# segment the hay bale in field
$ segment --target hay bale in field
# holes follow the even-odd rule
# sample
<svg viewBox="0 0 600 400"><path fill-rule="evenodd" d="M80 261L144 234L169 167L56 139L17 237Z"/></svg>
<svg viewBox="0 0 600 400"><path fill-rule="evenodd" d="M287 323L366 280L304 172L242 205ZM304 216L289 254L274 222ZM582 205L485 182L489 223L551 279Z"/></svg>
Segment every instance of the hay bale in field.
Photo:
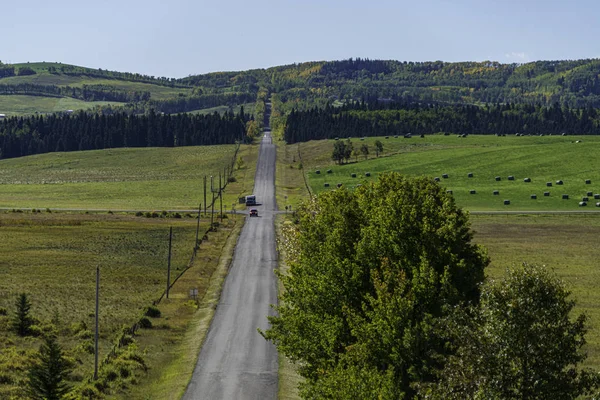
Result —
<svg viewBox="0 0 600 400"><path fill-rule="evenodd" d="M546 192L548 191L544 192L544 196L549 197L550 196L550 192Z"/></svg>
<svg viewBox="0 0 600 400"><path fill-rule="evenodd" d="M523 181L527 183L531 182L531 179L529 178L524 178L524 180Z"/></svg>
<svg viewBox="0 0 600 400"><path fill-rule="evenodd" d="M589 198L587 197L582 197L582 200L580 201L587 202L589 201Z"/></svg>
<svg viewBox="0 0 600 400"><path fill-rule="evenodd" d="M569 195L567 194L563 194L562 197L562 199L569 199Z"/></svg>
<svg viewBox="0 0 600 400"><path fill-rule="evenodd" d="M328 183L324 183L324 187L330 187L330 184Z"/></svg>
<svg viewBox="0 0 600 400"><path fill-rule="evenodd" d="M594 194L594 199L600 199L600 194Z"/></svg>
<svg viewBox="0 0 600 400"><path fill-rule="evenodd" d="M515 180L514 176L508 176L508 180L510 180L514 181Z"/></svg>
<svg viewBox="0 0 600 400"><path fill-rule="evenodd" d="M597 202L596 205L596 207L600 207L600 202Z"/></svg>
<svg viewBox="0 0 600 400"><path fill-rule="evenodd" d="M497 181L501 181L501 177L500 176L496 176L495 179Z"/></svg>
<svg viewBox="0 0 600 400"><path fill-rule="evenodd" d="M315 172L316 174L320 174L322 172L320 170L316 170Z"/></svg>
<svg viewBox="0 0 600 400"><path fill-rule="evenodd" d="M589 191L586 193L586 196L590 197L593 196L593 192Z"/></svg>
<svg viewBox="0 0 600 400"><path fill-rule="evenodd" d="M548 187L552 187L552 182L547 182L546 185Z"/></svg>
<svg viewBox="0 0 600 400"><path fill-rule="evenodd" d="M389 139L389 136L385 136L385 139Z"/></svg>
<svg viewBox="0 0 600 400"><path fill-rule="evenodd" d="M342 187L342 183L337 183L337 187L340 188Z"/></svg>
<svg viewBox="0 0 600 400"><path fill-rule="evenodd" d="M561 180L557 180L556 183L558 185L563 185L563 181Z"/></svg>
<svg viewBox="0 0 600 400"><path fill-rule="evenodd" d="M366 177L370 177L371 175L371 173L370 172L366 172L365 175Z"/></svg>
<svg viewBox="0 0 600 400"><path fill-rule="evenodd" d="M537 195L535 194L533 194L529 197L532 199L537 199Z"/></svg>
<svg viewBox="0 0 600 400"><path fill-rule="evenodd" d="M363 141L365 140L365 137L361 137L360 140Z"/></svg>
<svg viewBox="0 0 600 400"><path fill-rule="evenodd" d="M352 173L351 176L352 178L356 178L357 174L356 176L356 173Z"/></svg>
<svg viewBox="0 0 600 400"><path fill-rule="evenodd" d="M440 178L438 177L434 177L434 181L439 182L440 180Z"/></svg>
<svg viewBox="0 0 600 400"><path fill-rule="evenodd" d="M591 184L591 180L590 179L586 179L585 182L585 184Z"/></svg>
<svg viewBox="0 0 600 400"><path fill-rule="evenodd" d="M504 205L510 205L510 200L505 200L503 201Z"/></svg>
<svg viewBox="0 0 600 400"><path fill-rule="evenodd" d="M470 194L476 194L476 190L472 189L470 190Z"/></svg>
<svg viewBox="0 0 600 400"><path fill-rule="evenodd" d="M445 179L449 178L449 175L447 174L442 174L442 178L446 178Z"/></svg>
<svg viewBox="0 0 600 400"><path fill-rule="evenodd" d="M587 206L587 202L583 201L581 201L580 203L579 201L579 205L580 207L584 206Z"/></svg>
<svg viewBox="0 0 600 400"><path fill-rule="evenodd" d="M471 172L469 173L468 174L468 178L473 178L473 173Z"/></svg>
<svg viewBox="0 0 600 400"><path fill-rule="evenodd" d="M453 194L453 191L451 190L446 190L446 193L451 194Z"/></svg>
<svg viewBox="0 0 600 400"><path fill-rule="evenodd" d="M398 138L398 135L394 135L394 138Z"/></svg>
<svg viewBox="0 0 600 400"><path fill-rule="evenodd" d="M329 175L330 174L332 173L332 170L330 169L326 171Z"/></svg>
<svg viewBox="0 0 600 400"><path fill-rule="evenodd" d="M494 190L493 193L493 195L499 195L499 190Z"/></svg>

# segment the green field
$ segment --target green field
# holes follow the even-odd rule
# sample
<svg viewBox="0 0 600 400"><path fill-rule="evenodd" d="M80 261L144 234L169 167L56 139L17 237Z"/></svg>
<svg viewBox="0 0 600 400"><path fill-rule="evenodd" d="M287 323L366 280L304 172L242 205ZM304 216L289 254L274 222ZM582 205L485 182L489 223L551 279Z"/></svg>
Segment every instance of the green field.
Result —
<svg viewBox="0 0 600 400"><path fill-rule="evenodd" d="M79 152L51 153L0 161L0 207L17 208L68 208L77 209L154 210L195 209L203 199L203 187L202 180L204 175L217 177L214 185L218 186L218 175L231 162L236 145L166 148L126 148ZM246 191L252 192L256 149L251 146L242 146L241 156L247 158L246 169L234 171L238 182L228 185L224 192L224 207L229 210L238 197Z"/></svg>
<svg viewBox="0 0 600 400"><path fill-rule="evenodd" d="M67 110L86 110L98 106L102 106L110 104L115 106L124 104L117 102L112 102L100 101L88 102L81 100L65 97L48 97L20 95L0 95L0 114L4 114L8 116L16 116L40 113L46 113L63 112Z"/></svg>
<svg viewBox="0 0 600 400"><path fill-rule="evenodd" d="M299 150L310 187L314 193L331 190L339 183L351 187L365 181L376 179L378 174L387 171L396 171L411 176L422 176L439 177L441 186L452 191L459 205L470 210L508 210L512 211L541 210L581 210L578 204L588 192L592 192L586 210L594 210L595 201L592 195L600 193L600 171L593 166L594 157L600 150L600 137L590 136L499 137L488 135L473 135L461 139L454 136L430 135L423 138L380 138L384 147L384 154L377 159L374 154L374 138L352 140L354 147L359 148L364 142L368 145L371 153L367 161L361 156L342 166L334 164L331 157L334 141L316 141L300 144ZM570 195L568 200L561 199L563 194ZM531 183L525 183L524 178L531 178ZM557 180L563 180L563 185L556 185ZM498 190L500 195L493 195L493 190ZM504 205L504 200L510 200L510 205ZM372 173L369 179L364 174L368 172ZM514 176L514 181L509 181L508 176ZM547 182L551 182L553 187L546 187ZM545 191L551 192L548 197L544 196ZM468 173L473 173L473 177L468 179ZM538 197L534 200L530 196L534 194ZM584 183L588 178L592 184ZM444 179L442 174L447 174L448 178ZM495 180L496 175L500 177L500 181ZM324 183L329 183L330 187L326 188Z"/></svg>
<svg viewBox="0 0 600 400"><path fill-rule="evenodd" d="M97 265L101 268L100 354L101 360L108 353L117 334L123 326L130 326L141 317L143 308L159 298L165 287L169 226L174 230L172 266L174 276L187 265L194 245L196 225L196 218L150 218L114 215L59 214L41 213L0 213L0 306L9 311L8 316L0 316L0 376L4 377L0 384L0 398L8 398L9 393L14 394L20 379L24 378L29 354L39 346L39 339L34 337L18 337L8 329L9 318L13 311L17 293L29 293L32 304L31 312L41 327L53 324L59 334L61 343L76 362L73 380L83 379L93 371L93 354L83 348L82 344L90 345L92 338L74 335L73 325L83 322L91 330L94 324L95 278ZM202 231L206 230L208 221L202 221Z"/></svg>
<svg viewBox="0 0 600 400"><path fill-rule="evenodd" d="M231 109L229 106L217 106L219 107L205 108L207 109L195 110L187 113L194 114L200 114L204 115L211 114L215 112L222 114ZM233 107L233 111L237 114L240 110L243 105L244 108L244 113L249 114L253 114L254 110L255 103L247 103L242 105L237 105Z"/></svg>

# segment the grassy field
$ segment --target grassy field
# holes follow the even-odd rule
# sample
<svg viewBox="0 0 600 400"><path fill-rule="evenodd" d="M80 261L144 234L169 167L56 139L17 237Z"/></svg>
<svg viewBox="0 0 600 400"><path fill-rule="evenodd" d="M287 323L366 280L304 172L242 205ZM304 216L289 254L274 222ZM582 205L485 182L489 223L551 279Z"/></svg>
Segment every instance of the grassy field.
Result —
<svg viewBox="0 0 600 400"><path fill-rule="evenodd" d="M8 324L17 294L24 292L29 294L32 304L32 315L39 320L38 326L54 325L59 333L61 343L76 362L74 381L82 380L93 371L93 355L83 345L89 346L91 338L73 330L75 325L83 323L89 331L94 326L95 272L97 266L101 268L100 354L101 360L108 353L117 334L123 326L130 326L141 317L143 308L159 298L165 287L169 227L173 227L172 271L174 275L187 266L194 245L196 226L196 218L149 218L119 215L56 214L58 213L0 213L0 306L9 311L8 316L0 316L0 373L3 377L0 386L0 398L7 398L23 378L28 355L39 346L39 339L34 337L21 338L9 331ZM207 229L207 220L201 222L202 232Z"/></svg>
<svg viewBox="0 0 600 400"><path fill-rule="evenodd" d="M204 175L217 177L214 186L218 186L218 173L231 162L235 149L235 145L167 148L128 148L66 153L52 153L0 161L0 207L19 208L57 208L131 210L154 210L195 209L203 199L203 187L202 180ZM245 161L246 168L234 172L237 182L229 184L224 192L224 209L229 210L238 197L252 192L257 152L257 146L242 146L239 154Z"/></svg>
<svg viewBox="0 0 600 400"><path fill-rule="evenodd" d="M354 139L353 144L358 149L364 142L369 146L371 154L366 161L362 156L343 166L335 165L331 159L333 141L314 141L300 144L299 148L305 172L312 190L317 193L334 188L339 183L352 187L366 180L375 179L380 172L397 171L410 176L422 176L439 177L443 186L452 191L459 205L471 210L579 210L578 202L589 192L600 194L600 171L593 166L594 155L600 151L600 137L590 136L499 137L487 135L472 135L466 138L458 138L454 136L431 135L424 138L380 138L384 147L384 155L378 158L374 157L374 141L378 138ZM596 201L591 195L586 209L593 209ZM561 199L563 194L570 195L568 200ZM510 205L505 206L503 200L510 200ZM531 178L531 183L525 183L524 178ZM563 185L556 185L557 180L563 180ZM368 172L372 173L370 179L364 175ZM493 190L498 190L500 195L493 195ZM509 176L514 176L514 181L507 180ZM585 179L590 179L592 184L586 184ZM547 182L551 182L553 187L546 187ZM548 197L543 195L546 191L551 193ZM534 200L530 196L534 194L538 197ZM448 178L444 179L442 174L447 174ZM500 181L495 180L496 175L500 177ZM330 187L326 188L324 183L329 183ZM473 177L467 178L472 171Z"/></svg>
<svg viewBox="0 0 600 400"><path fill-rule="evenodd" d="M208 108L187 112L193 114L203 114L201 115L211 114L215 112L222 114L231 109L227 106L220 106L216 107ZM255 103L247 103L242 105L237 105L233 107L233 111L237 114L240 110L243 105L244 108L244 113L249 114L253 114L255 105Z"/></svg>
<svg viewBox="0 0 600 400"><path fill-rule="evenodd" d="M0 95L0 114L4 114L8 116L16 116L33 114L38 113L48 113L59 112L69 110L85 110L100 105L105 105L109 104L116 105L121 105L124 103L102 101L88 102L76 99L64 97L47 97L37 96L15 95Z"/></svg>

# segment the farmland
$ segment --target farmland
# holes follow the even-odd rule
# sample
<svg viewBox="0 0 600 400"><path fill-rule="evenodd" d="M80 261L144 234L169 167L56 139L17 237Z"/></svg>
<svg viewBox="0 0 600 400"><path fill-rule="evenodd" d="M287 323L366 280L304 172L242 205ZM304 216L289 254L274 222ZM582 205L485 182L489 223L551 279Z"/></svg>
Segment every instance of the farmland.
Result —
<svg viewBox="0 0 600 400"><path fill-rule="evenodd" d="M510 211L547 210L581 210L578 204L588 192L592 192L586 209L594 209L594 194L600 193L600 172L592 166L592 161L600 148L600 138L593 136L551 136L499 137L490 135L461 138L455 136L429 135L422 138L368 138L364 140L352 139L353 145L357 150L365 143L371 151L367 160L362 156L352 157L349 163L339 166L330 159L334 141L314 141L300 144L298 148L309 184L314 193L330 190L340 183L351 188L364 181L375 179L378 174L387 171L396 171L411 176L427 176L440 178L440 184L452 192L459 205L471 211L506 210ZM379 139L382 143L384 150L382 157L374 157L374 142ZM563 200L562 194L569 194L569 200ZM510 200L510 205L505 206L503 200ZM564 181L562 185L556 185L558 180ZM523 182L528 177L532 182ZM498 196L492 193L498 189ZM549 196L544 196L544 192L549 192ZM474 173L470 179L468 173ZM532 199L533 193L538 198ZM366 177L368 171L372 176Z"/></svg>
<svg viewBox="0 0 600 400"><path fill-rule="evenodd" d="M168 148L127 148L80 152L52 153L0 161L0 207L15 208L53 208L129 210L148 210L195 209L203 199L203 175L217 177L214 186L218 187L218 176L226 166L230 166L235 150L235 145ZM256 150L253 146L242 146L239 154L245 161L245 168L235 171L237 182L229 184L223 195L226 209L230 209L238 196L252 191Z"/></svg>
<svg viewBox="0 0 600 400"><path fill-rule="evenodd" d="M110 105L120 105L123 103L102 101L96 101L90 102L71 98L61 97L48 97L19 95L0 95L0 114L5 114L8 116L17 116L38 113L44 113L63 112L67 110L85 110L97 106Z"/></svg>

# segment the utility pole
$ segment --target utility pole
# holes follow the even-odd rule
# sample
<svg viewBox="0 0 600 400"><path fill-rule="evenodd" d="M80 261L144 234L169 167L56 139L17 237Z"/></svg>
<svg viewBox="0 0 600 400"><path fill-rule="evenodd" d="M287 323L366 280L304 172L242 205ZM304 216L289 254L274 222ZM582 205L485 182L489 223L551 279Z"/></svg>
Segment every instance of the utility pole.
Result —
<svg viewBox="0 0 600 400"><path fill-rule="evenodd" d="M206 214L207 210L207 203L206 199L207 199L206 195L207 181L206 175L204 175L203 184L204 182L204 214Z"/></svg>
<svg viewBox="0 0 600 400"><path fill-rule="evenodd" d="M166 295L167 300L169 298L170 280L171 259L172 239L172 227L170 227L169 240L168 262L167 278Z"/></svg>
<svg viewBox="0 0 600 400"><path fill-rule="evenodd" d="M198 211L197 224L196 235L195 248L196 250L199 246L199 241L198 243L199 235L200 216L200 215L202 203L200 203L199 206Z"/></svg>
<svg viewBox="0 0 600 400"><path fill-rule="evenodd" d="M223 220L223 216L222 197L222 190L221 179L221 175L219 175L219 187L220 187L219 191L220 209L220 221L222 224Z"/></svg>
<svg viewBox="0 0 600 400"><path fill-rule="evenodd" d="M98 376L98 357L99 325L99 293L100 271L99 266L97 266L96 275L96 292L95 315L95 345L94 368L94 380L97 380Z"/></svg>
<svg viewBox="0 0 600 400"><path fill-rule="evenodd" d="M211 176L211 192L212 196L211 213L211 231L213 230L214 224L214 204L215 200L214 193L214 185L213 176Z"/></svg>

